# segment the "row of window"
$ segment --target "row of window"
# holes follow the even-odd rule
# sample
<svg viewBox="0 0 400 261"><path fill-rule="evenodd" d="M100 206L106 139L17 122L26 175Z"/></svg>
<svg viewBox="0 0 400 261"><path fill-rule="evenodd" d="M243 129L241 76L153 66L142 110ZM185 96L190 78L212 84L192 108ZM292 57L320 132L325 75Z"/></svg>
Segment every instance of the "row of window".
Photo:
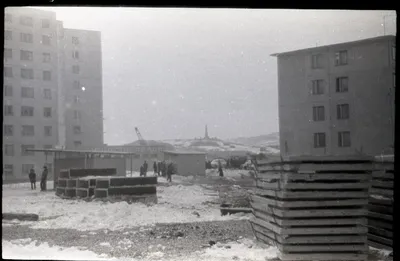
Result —
<svg viewBox="0 0 400 261"><path fill-rule="evenodd" d="M337 93L339 93L348 92L349 88L348 83L349 80L348 77L337 77L336 80L335 89ZM325 93L325 87L324 89L325 81L321 79L317 79L312 81L312 88L311 93L314 95L320 95Z"/></svg>
<svg viewBox="0 0 400 261"><path fill-rule="evenodd" d="M339 51L335 53L335 57L334 61L335 66L340 66L349 64L348 63L348 54L347 50L342 50L344 51ZM315 54L311 56L311 68L314 69L318 69L323 68L323 54Z"/></svg>
<svg viewBox="0 0 400 261"><path fill-rule="evenodd" d="M21 68L20 71L20 76L22 79L26 79L29 80L34 79L34 70L29 68ZM4 76L9 78L13 78L14 76L13 69L14 68L5 66L4 69ZM52 77L52 72L50 71L43 71L42 74L42 80L45 81L51 81Z"/></svg>
<svg viewBox="0 0 400 261"><path fill-rule="evenodd" d="M349 104L338 104L337 107L337 118L338 120L349 119L350 113L349 108ZM325 107L323 106L313 106L313 121L324 121L325 119Z"/></svg>
<svg viewBox="0 0 400 261"><path fill-rule="evenodd" d="M34 98L35 96L35 89L32 87L21 87L21 97L24 98ZM4 96L7 97L12 97L14 94L13 86L11 85L4 85ZM51 100L52 98L52 90L50 89L43 89L43 98L47 100Z"/></svg>
<svg viewBox="0 0 400 261"><path fill-rule="evenodd" d="M33 61L33 52L31 51L24 50L20 50L20 60L23 61ZM4 58L7 60L9 60L13 58L13 50L10 48L4 48ZM51 54L49 53L42 53L42 62L47 63L51 62ZM72 57L75 59L79 59L79 51L73 51L72 53Z"/></svg>
<svg viewBox="0 0 400 261"><path fill-rule="evenodd" d="M4 167L3 173L3 177L10 177L14 176L14 165L12 164L5 164ZM30 171L30 170L35 168L35 165L33 164L22 164L22 168L21 175L23 176L27 175ZM53 164L49 163L44 164L46 165L49 173L53 172L52 171L52 165ZM38 171L37 169L34 171ZM37 175L40 173L36 173Z"/></svg>
<svg viewBox="0 0 400 261"><path fill-rule="evenodd" d="M27 43L33 43L33 34L31 33L22 33L21 31L20 36L20 42ZM41 44L46 45L51 45L51 38L53 38L49 35L42 35L42 39L40 42ZM9 30L4 30L4 39L8 41L12 41L13 39L13 31ZM79 38L76 37L72 37L72 42L74 45L78 45L79 43Z"/></svg>
<svg viewBox="0 0 400 261"><path fill-rule="evenodd" d="M349 147L351 146L351 142L350 133L349 131L341 131L343 132L338 132L338 147ZM314 133L314 148L325 148L326 146L326 134L324 133Z"/></svg>
<svg viewBox="0 0 400 261"><path fill-rule="evenodd" d="M25 116L32 117L34 116L34 107L32 106L21 106L21 116ZM14 116L14 109L13 105L5 105L4 110L4 115L7 116ZM52 116L52 108L50 107L44 107L43 110L43 116L47 118L53 117Z"/></svg>
<svg viewBox="0 0 400 261"><path fill-rule="evenodd" d="M34 125L22 125L21 128L21 135L24 136L35 136L35 129ZM13 136L14 134L14 126L12 125L4 125L4 136ZM52 126L44 126L44 135L45 137L49 137L52 136L53 132ZM73 130L74 134L80 134L82 133L81 126L75 125L77 126L73 126Z"/></svg>
<svg viewBox="0 0 400 261"><path fill-rule="evenodd" d="M34 21L32 17L28 16L20 16L19 19L19 24L21 25L33 27L33 25ZM41 19L42 28L50 28L50 24L51 24L49 19ZM12 14L8 13L6 13L5 16L5 22L8 23L13 23L13 18Z"/></svg>

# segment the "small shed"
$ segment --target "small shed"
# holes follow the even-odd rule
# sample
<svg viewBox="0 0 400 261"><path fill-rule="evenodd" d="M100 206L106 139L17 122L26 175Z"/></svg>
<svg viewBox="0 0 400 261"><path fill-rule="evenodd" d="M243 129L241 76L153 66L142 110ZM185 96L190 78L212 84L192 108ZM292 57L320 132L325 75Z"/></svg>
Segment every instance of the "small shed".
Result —
<svg viewBox="0 0 400 261"><path fill-rule="evenodd" d="M164 151L163 156L164 161L172 161L176 166L177 174L184 176L191 176L198 175L205 176L205 166L206 154L202 152L184 151Z"/></svg>

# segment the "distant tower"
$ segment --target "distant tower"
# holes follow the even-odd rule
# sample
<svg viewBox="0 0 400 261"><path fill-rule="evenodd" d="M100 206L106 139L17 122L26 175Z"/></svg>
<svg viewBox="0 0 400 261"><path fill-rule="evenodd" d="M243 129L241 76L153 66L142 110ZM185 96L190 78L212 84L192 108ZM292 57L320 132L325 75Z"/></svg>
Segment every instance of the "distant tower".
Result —
<svg viewBox="0 0 400 261"><path fill-rule="evenodd" d="M209 139L208 133L208 129L206 124L205 129L205 139Z"/></svg>

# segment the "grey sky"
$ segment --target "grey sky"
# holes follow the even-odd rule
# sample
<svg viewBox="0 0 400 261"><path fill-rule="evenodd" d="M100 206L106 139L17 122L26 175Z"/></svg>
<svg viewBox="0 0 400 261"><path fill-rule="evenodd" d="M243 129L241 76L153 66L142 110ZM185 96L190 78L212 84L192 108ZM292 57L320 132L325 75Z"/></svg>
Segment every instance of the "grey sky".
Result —
<svg viewBox="0 0 400 261"><path fill-rule="evenodd" d="M386 18L386 34L396 34L395 11L310 11L288 10L209 9L106 8L42 8L56 11L58 19L64 21L64 27L102 31L103 65L103 79L105 143L112 144L128 143L137 139L134 129L137 125L145 139L191 138L203 136L205 123L209 125L209 135L221 138L267 134L278 130L277 71L275 58L269 57L272 53L360 39L383 35L383 15L393 15Z"/></svg>

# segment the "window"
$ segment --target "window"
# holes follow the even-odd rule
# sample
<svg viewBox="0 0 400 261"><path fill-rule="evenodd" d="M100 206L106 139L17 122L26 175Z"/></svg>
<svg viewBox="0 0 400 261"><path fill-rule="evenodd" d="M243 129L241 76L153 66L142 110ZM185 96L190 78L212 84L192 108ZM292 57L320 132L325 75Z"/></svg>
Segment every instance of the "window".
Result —
<svg viewBox="0 0 400 261"><path fill-rule="evenodd" d="M4 57L7 61L7 59L12 59L12 49L8 48L4 48Z"/></svg>
<svg viewBox="0 0 400 261"><path fill-rule="evenodd" d="M33 69L28 69L22 68L21 71L21 78L26 79L32 79L34 78Z"/></svg>
<svg viewBox="0 0 400 261"><path fill-rule="evenodd" d="M80 141L74 141L74 146L76 147L80 147L82 144L82 142Z"/></svg>
<svg viewBox="0 0 400 261"><path fill-rule="evenodd" d="M14 145L12 144L5 144L5 156L14 156Z"/></svg>
<svg viewBox="0 0 400 261"><path fill-rule="evenodd" d="M79 74L80 69L79 65L73 65L72 68L72 72L75 74Z"/></svg>
<svg viewBox="0 0 400 261"><path fill-rule="evenodd" d="M28 16L21 16L20 19L20 24L22 25L29 26L33 26L33 18Z"/></svg>
<svg viewBox="0 0 400 261"><path fill-rule="evenodd" d="M4 134L2 135L7 136L13 136L13 126L11 125L4 125Z"/></svg>
<svg viewBox="0 0 400 261"><path fill-rule="evenodd" d="M27 151L27 149L34 149L35 146L33 145L21 145L21 155L24 156L29 156L34 155L34 152L32 151Z"/></svg>
<svg viewBox="0 0 400 261"><path fill-rule="evenodd" d="M43 53L43 62L45 63L49 63L51 60L51 54L49 53Z"/></svg>
<svg viewBox="0 0 400 261"><path fill-rule="evenodd" d="M42 19L42 28L50 28L50 20L48 19Z"/></svg>
<svg viewBox="0 0 400 261"><path fill-rule="evenodd" d="M77 37L72 37L72 44L77 45L79 45L79 38Z"/></svg>
<svg viewBox="0 0 400 261"><path fill-rule="evenodd" d="M12 23L12 15L8 13L6 13L5 16L5 22L10 23Z"/></svg>
<svg viewBox="0 0 400 261"><path fill-rule="evenodd" d="M392 48L392 58L395 62L396 58L396 46L393 45Z"/></svg>
<svg viewBox="0 0 400 261"><path fill-rule="evenodd" d="M43 71L43 80L46 81L51 81L51 71Z"/></svg>
<svg viewBox="0 0 400 261"><path fill-rule="evenodd" d="M335 65L338 66L343 65L347 65L348 61L348 55L347 51L340 51L335 53Z"/></svg>
<svg viewBox="0 0 400 261"><path fill-rule="evenodd" d="M322 68L322 54L314 54L316 55L312 55L312 69L315 69Z"/></svg>
<svg viewBox="0 0 400 261"><path fill-rule="evenodd" d="M45 45L50 45L51 43L51 39L49 35L42 35L42 44Z"/></svg>
<svg viewBox="0 0 400 261"><path fill-rule="evenodd" d="M5 30L4 32L4 36L5 40L10 40L8 41L12 40L12 31L8 30Z"/></svg>
<svg viewBox="0 0 400 261"><path fill-rule="evenodd" d="M81 112L77 110L74 110L74 119L76 120L80 120L81 118Z"/></svg>
<svg viewBox="0 0 400 261"><path fill-rule="evenodd" d="M314 148L324 148L326 145L325 137L325 133L314 133Z"/></svg>
<svg viewBox="0 0 400 261"><path fill-rule="evenodd" d="M51 107L45 107L44 110L44 117L49 118L52 116L52 112Z"/></svg>
<svg viewBox="0 0 400 261"><path fill-rule="evenodd" d="M314 106L313 109L313 121L324 121L325 119L325 115L324 106Z"/></svg>
<svg viewBox="0 0 400 261"><path fill-rule="evenodd" d="M341 147L350 147L351 145L350 133L349 131L346 131L342 132L338 132L338 146Z"/></svg>
<svg viewBox="0 0 400 261"><path fill-rule="evenodd" d="M20 41L26 43L33 43L33 34L27 33L20 33Z"/></svg>
<svg viewBox="0 0 400 261"><path fill-rule="evenodd" d="M336 92L348 92L348 77L338 77L340 78L336 78Z"/></svg>
<svg viewBox="0 0 400 261"><path fill-rule="evenodd" d="M79 104L80 102L80 97L76 95L75 94L73 100L75 104Z"/></svg>
<svg viewBox="0 0 400 261"><path fill-rule="evenodd" d="M44 126L44 136L49 137L47 136L52 136L52 126Z"/></svg>
<svg viewBox="0 0 400 261"><path fill-rule="evenodd" d="M34 88L32 87L21 87L21 97L24 98L34 98Z"/></svg>
<svg viewBox="0 0 400 261"><path fill-rule="evenodd" d="M21 116L28 116L32 117L34 114L34 107L30 106L21 106Z"/></svg>
<svg viewBox="0 0 400 261"><path fill-rule="evenodd" d="M11 85L5 85L4 88L4 96L8 96L9 97L13 96L13 89Z"/></svg>
<svg viewBox="0 0 400 261"><path fill-rule="evenodd" d="M4 76L10 78L14 77L13 76L13 74L12 67L4 67Z"/></svg>
<svg viewBox="0 0 400 261"><path fill-rule="evenodd" d="M51 100L52 98L52 96L51 89L44 89L43 92L44 99Z"/></svg>
<svg viewBox="0 0 400 261"><path fill-rule="evenodd" d="M11 164L5 164L4 167L4 176L7 177L13 176L13 165Z"/></svg>
<svg viewBox="0 0 400 261"><path fill-rule="evenodd" d="M11 105L5 105L4 115L7 116L13 116L13 106Z"/></svg>
<svg viewBox="0 0 400 261"><path fill-rule="evenodd" d="M33 59L33 52L29 51L21 50L20 53L20 60L25 61L32 61Z"/></svg>
<svg viewBox="0 0 400 261"><path fill-rule="evenodd" d="M34 136L34 126L32 125L22 125L22 134L20 135L25 136Z"/></svg>
<svg viewBox="0 0 400 261"><path fill-rule="evenodd" d="M324 94L324 85L323 87L324 81L322 80L313 80L312 83L312 94L315 95L319 95Z"/></svg>
<svg viewBox="0 0 400 261"><path fill-rule="evenodd" d="M79 52L77 51L73 51L72 53L72 57L75 59L79 59Z"/></svg>
<svg viewBox="0 0 400 261"><path fill-rule="evenodd" d="M349 104L338 104L337 107L337 119L349 119Z"/></svg>
<svg viewBox="0 0 400 261"><path fill-rule="evenodd" d="M31 169L34 169L34 164L22 164L22 174L24 174L29 173Z"/></svg>
<svg viewBox="0 0 400 261"><path fill-rule="evenodd" d="M73 88L76 89L80 89L80 82L75 80L74 80L73 84Z"/></svg>
<svg viewBox="0 0 400 261"><path fill-rule="evenodd" d="M73 128L74 134L80 134L81 132L81 127L79 126L74 126Z"/></svg>

